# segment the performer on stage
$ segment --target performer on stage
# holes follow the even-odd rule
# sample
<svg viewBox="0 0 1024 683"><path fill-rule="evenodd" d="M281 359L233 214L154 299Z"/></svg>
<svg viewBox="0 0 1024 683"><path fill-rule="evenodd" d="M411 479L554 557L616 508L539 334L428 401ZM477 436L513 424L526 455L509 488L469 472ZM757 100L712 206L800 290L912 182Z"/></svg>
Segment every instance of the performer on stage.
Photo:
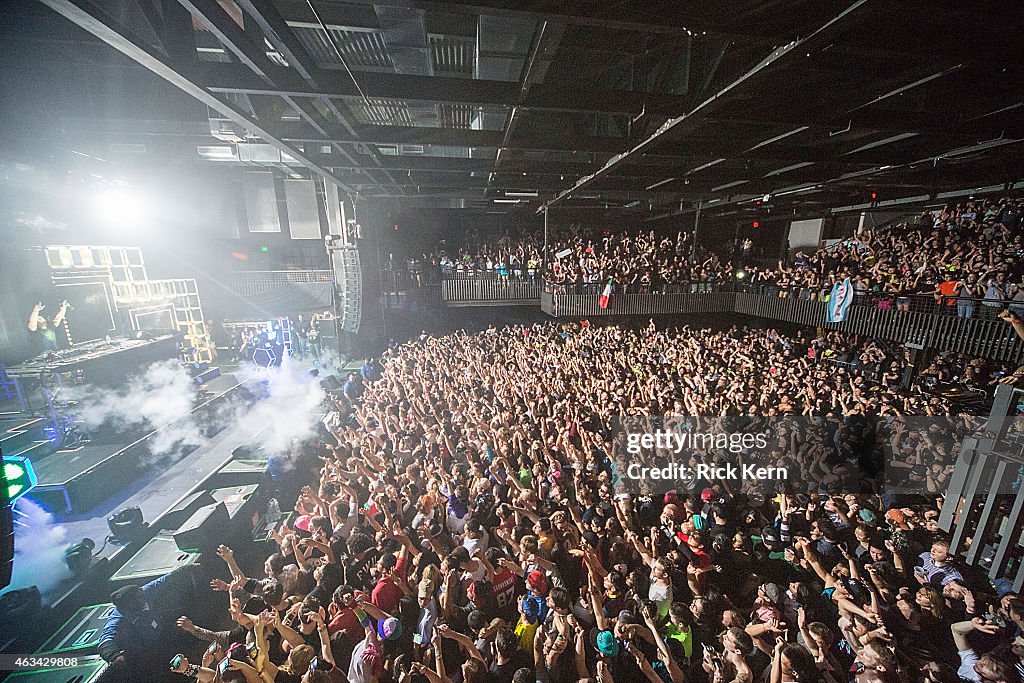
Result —
<svg viewBox="0 0 1024 683"><path fill-rule="evenodd" d="M57 314L50 322L40 313L45 307L41 302L35 305L28 321L28 330L33 334L36 353L43 353L58 350L56 331L64 322L69 305L66 299L61 304Z"/></svg>

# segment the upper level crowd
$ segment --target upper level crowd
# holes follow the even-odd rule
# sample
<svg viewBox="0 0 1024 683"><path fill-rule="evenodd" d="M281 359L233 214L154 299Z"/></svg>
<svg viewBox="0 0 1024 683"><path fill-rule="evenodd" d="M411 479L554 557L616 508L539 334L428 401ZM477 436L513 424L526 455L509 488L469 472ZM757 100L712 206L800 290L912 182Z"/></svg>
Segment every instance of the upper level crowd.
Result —
<svg viewBox="0 0 1024 683"><path fill-rule="evenodd" d="M1024 314L1024 233L1021 228L1024 199L1001 198L972 201L945 207L942 211L926 211L912 221L864 231L854 237L817 249L797 250L791 258L766 264L764 259L754 258L754 244L748 237L724 250L695 249L691 232L662 235L651 232L591 232L576 226L552 235L545 267L542 235L532 234L464 247L454 253L439 253L413 257L403 264L392 260L390 268L406 268L417 282L430 275L491 274L503 280L542 278L556 287L571 288L613 282L620 291L701 291L741 280L767 293L813 299L824 298L835 283L849 277L857 294L887 307L908 308L914 296L959 316L994 315L1007 306L1015 313Z"/></svg>

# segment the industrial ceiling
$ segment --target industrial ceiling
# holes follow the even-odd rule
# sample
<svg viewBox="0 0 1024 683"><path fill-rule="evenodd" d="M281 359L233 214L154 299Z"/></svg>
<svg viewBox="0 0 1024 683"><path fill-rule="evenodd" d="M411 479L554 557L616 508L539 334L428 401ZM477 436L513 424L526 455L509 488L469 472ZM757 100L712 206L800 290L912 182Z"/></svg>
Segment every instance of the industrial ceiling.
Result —
<svg viewBox="0 0 1024 683"><path fill-rule="evenodd" d="M88 130L97 155L159 155L193 162L273 166L290 175L320 175L354 196L386 198L403 206L532 212L603 207L661 217L701 209L721 215L764 204L797 214L928 199L959 188L1011 188L1024 178L1024 68L1019 59L1020 6L1012 3L882 2L875 0L572 1L492 0L446 2L415 0L19 0L4 7L3 43L25 60L47 50L93 88L118 78L117 96L131 99L135 83L159 77L203 105L159 117L112 116L68 83L60 96L82 104L56 126L68 137Z"/></svg>

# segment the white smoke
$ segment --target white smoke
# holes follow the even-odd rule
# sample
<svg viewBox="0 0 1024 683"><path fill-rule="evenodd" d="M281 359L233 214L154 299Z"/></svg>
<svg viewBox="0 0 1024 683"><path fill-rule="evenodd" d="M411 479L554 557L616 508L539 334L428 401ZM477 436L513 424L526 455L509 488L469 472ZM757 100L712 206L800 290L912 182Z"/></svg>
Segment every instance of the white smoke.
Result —
<svg viewBox="0 0 1024 683"><path fill-rule="evenodd" d="M15 551L10 591L35 585L45 595L71 574L64 561L63 554L68 545L66 528L54 522L53 516L37 504L26 498L21 498L15 504Z"/></svg>
<svg viewBox="0 0 1024 683"><path fill-rule="evenodd" d="M131 377L121 389L111 389L92 387L81 387L69 393L79 404L75 408L76 417L82 421L87 432L105 425L119 428L159 430L148 442L151 453L155 455L167 455L183 447L201 445L205 439L191 415L195 399L195 386L182 364L176 360L167 360L151 365L142 376Z"/></svg>
<svg viewBox="0 0 1024 683"><path fill-rule="evenodd" d="M263 450L268 453L282 454L288 451L293 442L307 439L316 435L320 414L319 408L327 393L320 387L318 378L314 378L307 370L293 363L286 357L280 367L265 369L245 365L237 371L239 379L245 382L262 382L266 390L264 397L253 404L245 405L233 405L227 419L255 437Z"/></svg>
<svg viewBox="0 0 1024 683"><path fill-rule="evenodd" d="M79 403L74 412L87 431L104 426L135 429L140 428L156 432L148 441L150 453L157 457L176 456L189 447L200 446L208 440L202 426L191 413L195 404L196 386L179 361L167 360L150 366L143 375L130 378L121 389L80 388L70 394ZM245 364L235 372L237 379L244 384L263 387L255 400L244 399L236 393L218 407L215 420L225 427L237 426L250 435L265 453L285 454L293 443L316 436L320 415L319 407L326 395L318 380L305 369L285 358L281 366L267 369Z"/></svg>
<svg viewBox="0 0 1024 683"><path fill-rule="evenodd" d="M35 231L52 230L64 230L68 227L65 223L58 221L52 221L41 215L30 215L25 213L19 212L14 219L17 224Z"/></svg>

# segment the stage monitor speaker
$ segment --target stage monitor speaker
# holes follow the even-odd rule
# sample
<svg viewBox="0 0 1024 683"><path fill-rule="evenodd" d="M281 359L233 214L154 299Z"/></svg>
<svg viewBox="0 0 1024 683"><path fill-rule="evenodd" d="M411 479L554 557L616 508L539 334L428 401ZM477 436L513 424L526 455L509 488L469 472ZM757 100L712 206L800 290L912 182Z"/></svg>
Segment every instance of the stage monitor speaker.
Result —
<svg viewBox="0 0 1024 683"><path fill-rule="evenodd" d="M111 603L106 602L82 607L45 641L38 651L40 654L74 656L83 656L96 652L99 642L99 637L107 620L115 609Z"/></svg>
<svg viewBox="0 0 1024 683"><path fill-rule="evenodd" d="M320 388L326 391L339 391L342 389L343 383L338 379L336 375L331 375L319 381Z"/></svg>
<svg viewBox="0 0 1024 683"><path fill-rule="evenodd" d="M39 589L34 585L27 588L11 590L0 596L0 641L8 645L15 639L21 640L32 636L40 623L40 614L42 610L42 599Z"/></svg>
<svg viewBox="0 0 1024 683"><path fill-rule="evenodd" d="M173 537L178 549L187 552L200 552L213 549L218 543L226 539L230 518L225 504L221 502L199 508L178 530L173 533Z"/></svg>
<svg viewBox="0 0 1024 683"><path fill-rule="evenodd" d="M216 504L217 502L208 490L201 490L191 494L180 501L160 518L159 522L161 528L171 530L178 529L198 510L203 507Z"/></svg>

